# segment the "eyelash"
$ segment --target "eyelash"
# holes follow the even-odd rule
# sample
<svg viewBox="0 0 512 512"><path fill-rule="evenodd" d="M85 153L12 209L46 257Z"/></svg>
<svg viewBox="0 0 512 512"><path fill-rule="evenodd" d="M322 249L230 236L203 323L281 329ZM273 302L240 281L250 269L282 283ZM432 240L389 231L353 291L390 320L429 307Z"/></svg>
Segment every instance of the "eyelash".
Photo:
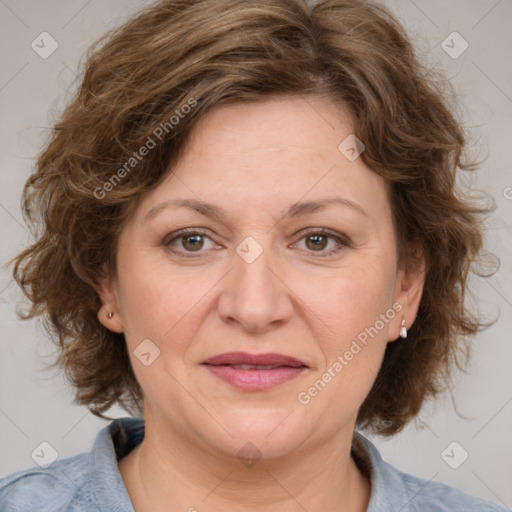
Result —
<svg viewBox="0 0 512 512"><path fill-rule="evenodd" d="M328 236L328 237L333 239L338 243L337 247L328 251L321 251L321 253L317 253L314 251L307 251L316 256L321 258L331 256L338 253L344 248L351 246L349 239L324 228L319 228L305 232L303 231L299 233L300 237L299 241L309 236L316 235ZM209 238L206 232L200 228L186 228L170 234L165 237L162 243L165 247L170 246L174 241L194 235L198 235L205 236ZM187 257L192 258L196 257L195 253L199 254L206 251L185 251L179 253Z"/></svg>

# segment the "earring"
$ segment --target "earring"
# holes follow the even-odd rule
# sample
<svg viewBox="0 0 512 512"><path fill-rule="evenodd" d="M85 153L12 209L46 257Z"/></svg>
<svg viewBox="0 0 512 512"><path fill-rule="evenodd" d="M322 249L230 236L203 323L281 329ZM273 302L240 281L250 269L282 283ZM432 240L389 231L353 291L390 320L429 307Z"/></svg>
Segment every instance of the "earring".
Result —
<svg viewBox="0 0 512 512"><path fill-rule="evenodd" d="M110 320L114 315L114 313L112 312L108 312L107 316Z"/></svg>
<svg viewBox="0 0 512 512"><path fill-rule="evenodd" d="M407 338L407 334L406 323L405 318L403 318L401 323L400 336L400 337L404 339Z"/></svg>

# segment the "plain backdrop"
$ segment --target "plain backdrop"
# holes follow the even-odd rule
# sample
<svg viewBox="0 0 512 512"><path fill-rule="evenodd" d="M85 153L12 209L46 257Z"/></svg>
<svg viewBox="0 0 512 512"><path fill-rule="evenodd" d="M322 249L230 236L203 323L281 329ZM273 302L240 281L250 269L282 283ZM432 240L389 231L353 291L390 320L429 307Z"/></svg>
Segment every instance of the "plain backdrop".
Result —
<svg viewBox="0 0 512 512"><path fill-rule="evenodd" d="M512 260L511 212L512 208L511 140L512 86L510 63L512 0L384 0L404 24L415 43L421 56L433 69L442 71L453 84L461 105L459 111L473 140L473 148L487 159L469 186L488 192L498 207L489 222L487 245L501 260L501 267L493 278L473 280L473 288L480 301L480 309L487 319L498 318L495 324L476 338L469 373L458 376L453 402L449 395L424 407L418 419L390 441L368 436L381 450L382 457L403 471L431 480L445 482L472 494L512 507L512 346L510 339L512 312L511 270ZM0 0L1 76L0 81L1 123L0 149L1 159L0 188L0 265L4 263L30 242L30 238L22 220L19 203L21 190L49 126L69 95L81 55L96 38L147 3L133 0L16 0ZM35 465L30 453L43 441L49 442L62 458L89 450L98 430L108 424L72 403L72 393L62 375L44 371L44 364L55 348L37 321L23 322L16 318L15 307L21 296L7 268L0 269L0 476ZM49 57L43 59L30 44L47 31L59 46ZM126 416L123 410L116 408L110 412L113 417ZM467 49L460 55L454 55L467 44Z"/></svg>

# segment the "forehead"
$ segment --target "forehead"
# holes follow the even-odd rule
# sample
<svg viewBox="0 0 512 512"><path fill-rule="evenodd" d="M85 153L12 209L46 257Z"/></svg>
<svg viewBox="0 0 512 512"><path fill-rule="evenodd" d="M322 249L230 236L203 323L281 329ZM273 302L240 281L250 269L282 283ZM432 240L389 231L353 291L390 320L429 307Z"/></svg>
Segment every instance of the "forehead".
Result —
<svg viewBox="0 0 512 512"><path fill-rule="evenodd" d="M351 116L343 106L319 96L287 96L260 101L219 106L203 117L195 127L180 160L174 164L167 177L143 202L145 213L159 203L175 199L188 199L221 205L224 212L262 217L266 214L281 215L283 208L300 201L317 201L322 198L340 196L343 200L359 204L361 208L378 215L388 208L388 191L385 181L365 165L361 158L350 160L340 148L340 143L353 137L354 126Z"/></svg>

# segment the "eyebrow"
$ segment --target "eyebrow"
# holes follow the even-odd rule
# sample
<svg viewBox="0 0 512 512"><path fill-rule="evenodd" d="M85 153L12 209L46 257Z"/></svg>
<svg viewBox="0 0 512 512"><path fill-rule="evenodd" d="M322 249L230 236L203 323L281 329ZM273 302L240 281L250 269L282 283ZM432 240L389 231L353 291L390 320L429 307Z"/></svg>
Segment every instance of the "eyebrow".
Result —
<svg viewBox="0 0 512 512"><path fill-rule="evenodd" d="M226 218L225 210L215 205L192 199L174 199L160 203L149 210L141 223L145 224L162 211L172 207L186 207L204 216L212 218L216 217L222 221ZM367 214L360 205L350 200L339 197L334 197L317 200L295 203L288 208L281 217L293 218L327 209L331 205L339 205L348 207L366 216Z"/></svg>

